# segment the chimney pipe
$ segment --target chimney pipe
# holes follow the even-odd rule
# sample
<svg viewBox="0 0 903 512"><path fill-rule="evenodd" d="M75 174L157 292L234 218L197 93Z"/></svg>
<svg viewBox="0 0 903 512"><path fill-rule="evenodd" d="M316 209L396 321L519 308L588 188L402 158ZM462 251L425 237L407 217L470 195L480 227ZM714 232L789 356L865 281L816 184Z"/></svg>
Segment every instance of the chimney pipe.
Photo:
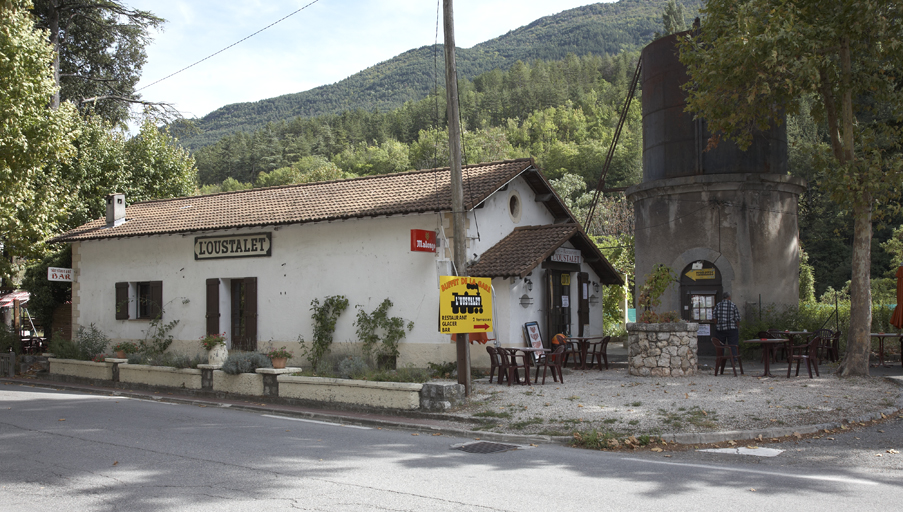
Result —
<svg viewBox="0 0 903 512"><path fill-rule="evenodd" d="M107 227L115 227L125 222L126 210L125 196L121 193L114 193L106 196L106 223Z"/></svg>

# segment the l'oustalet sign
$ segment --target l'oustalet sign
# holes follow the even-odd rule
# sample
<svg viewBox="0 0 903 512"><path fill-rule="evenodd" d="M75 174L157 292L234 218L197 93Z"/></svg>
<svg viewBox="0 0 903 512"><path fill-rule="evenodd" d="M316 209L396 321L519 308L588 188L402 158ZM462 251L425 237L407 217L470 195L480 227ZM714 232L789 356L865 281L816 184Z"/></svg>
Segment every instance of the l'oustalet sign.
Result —
<svg viewBox="0 0 903 512"><path fill-rule="evenodd" d="M221 236L195 237L194 254L196 260L224 258L253 257L271 256L271 233L261 233Z"/></svg>

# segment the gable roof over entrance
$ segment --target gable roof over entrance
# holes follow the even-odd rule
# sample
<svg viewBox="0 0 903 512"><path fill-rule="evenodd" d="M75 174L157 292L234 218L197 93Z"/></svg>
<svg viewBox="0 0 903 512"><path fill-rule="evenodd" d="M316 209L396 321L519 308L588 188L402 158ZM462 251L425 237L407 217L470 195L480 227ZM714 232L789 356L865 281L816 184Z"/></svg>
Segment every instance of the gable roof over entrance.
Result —
<svg viewBox="0 0 903 512"><path fill-rule="evenodd" d="M51 242L62 242L204 231L337 220L391 215L451 211L450 173L448 168L442 168L327 182L321 182L143 202L127 205L126 222L109 227L103 217L54 238ZM465 209L473 209L517 176L522 176L559 222L577 222L535 167L533 159L519 159L466 166L462 169Z"/></svg>
<svg viewBox="0 0 903 512"><path fill-rule="evenodd" d="M584 260L595 272L603 284L625 284L620 274L615 270L577 224L569 223L538 226L526 226L516 228L507 236L481 255L479 261L467 269L470 275L484 277L524 277L548 258L560 247L568 241L583 254Z"/></svg>

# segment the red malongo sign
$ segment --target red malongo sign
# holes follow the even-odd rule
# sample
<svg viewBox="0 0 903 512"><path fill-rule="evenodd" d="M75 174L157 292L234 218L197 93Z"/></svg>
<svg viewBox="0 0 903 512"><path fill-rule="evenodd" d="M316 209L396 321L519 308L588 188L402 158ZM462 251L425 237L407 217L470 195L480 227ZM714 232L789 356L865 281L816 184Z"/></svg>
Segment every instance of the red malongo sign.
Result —
<svg viewBox="0 0 903 512"><path fill-rule="evenodd" d="M411 251L422 252L436 252L436 235L435 231L416 229L411 229Z"/></svg>

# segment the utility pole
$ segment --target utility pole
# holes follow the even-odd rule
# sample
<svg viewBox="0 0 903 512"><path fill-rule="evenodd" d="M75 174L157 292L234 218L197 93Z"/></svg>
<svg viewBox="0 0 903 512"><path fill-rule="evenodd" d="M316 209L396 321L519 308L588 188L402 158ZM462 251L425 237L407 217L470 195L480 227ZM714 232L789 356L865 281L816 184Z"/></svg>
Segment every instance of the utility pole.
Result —
<svg viewBox="0 0 903 512"><path fill-rule="evenodd" d="M459 118L453 12L452 0L443 0L444 36L444 44L446 68L447 110L448 121L451 185L453 224L453 259L458 276L466 276L466 233L465 226L466 218L464 210L462 167L461 132ZM471 396L471 372L470 351L466 333L457 333L456 338L458 383L465 385L465 396Z"/></svg>

